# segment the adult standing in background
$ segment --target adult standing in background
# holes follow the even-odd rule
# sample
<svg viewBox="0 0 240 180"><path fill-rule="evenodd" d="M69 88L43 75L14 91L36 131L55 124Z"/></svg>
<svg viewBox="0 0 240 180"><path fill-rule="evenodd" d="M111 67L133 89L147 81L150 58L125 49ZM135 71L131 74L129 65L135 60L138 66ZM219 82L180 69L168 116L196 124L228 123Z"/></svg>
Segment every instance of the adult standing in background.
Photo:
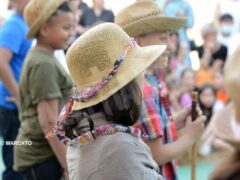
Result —
<svg viewBox="0 0 240 180"><path fill-rule="evenodd" d="M88 9L89 11L89 8L87 4L81 0L76 0L79 1L79 7L78 5L79 10L79 14L80 18Z"/></svg>
<svg viewBox="0 0 240 180"><path fill-rule="evenodd" d="M217 26L218 29L220 25L219 18L220 16L224 14L231 14L233 17L234 24L233 31L234 32L240 33L240 12L238 7L240 7L240 1L238 0L218 0L218 2L215 11L215 15L214 19L215 23Z"/></svg>
<svg viewBox="0 0 240 180"><path fill-rule="evenodd" d="M209 24L206 24L202 27L201 32L203 41L203 45L199 47L196 48L197 51L201 60L201 64L204 63L205 63L206 66L209 66L215 70L223 68L225 62L227 57L227 53L228 51L227 47L219 42L217 38L217 30L216 26L212 23L207 23Z"/></svg>
<svg viewBox="0 0 240 180"><path fill-rule="evenodd" d="M219 30L217 38L218 38L219 42L226 46L228 50L228 56L232 55L236 49L240 44L239 40L240 38L240 33L235 30L234 28L236 24L236 23L234 20L232 15L227 13L226 14L222 14L219 18Z"/></svg>
<svg viewBox="0 0 240 180"><path fill-rule="evenodd" d="M93 7L85 12L81 17L79 23L79 25L77 29L78 34L82 34L92 27L98 24L105 22L114 22L114 15L112 11L110 10L106 10L104 7L104 0L93 0Z"/></svg>
<svg viewBox="0 0 240 180"><path fill-rule="evenodd" d="M214 73L216 71L218 71L222 69L226 60L227 54L227 47L218 42L217 37L217 29L213 23L208 23L203 26L201 30L202 37L203 41L203 45L200 46L195 49L197 50L200 60L200 69L197 71L196 76L196 86L199 87L206 83L210 83L211 84L213 83Z"/></svg>
<svg viewBox="0 0 240 180"><path fill-rule="evenodd" d="M31 46L31 42L25 38L28 28L23 18L23 11L29 0L13 0L10 2L14 4L15 11L0 29L0 89L0 132L3 137L4 142L9 141L14 141L17 135L19 127L18 112L16 104L18 97L18 84L23 62L28 51ZM13 171L13 146L3 145L3 159L6 169L3 174L2 179L5 180L15 180L22 179L20 175Z"/></svg>

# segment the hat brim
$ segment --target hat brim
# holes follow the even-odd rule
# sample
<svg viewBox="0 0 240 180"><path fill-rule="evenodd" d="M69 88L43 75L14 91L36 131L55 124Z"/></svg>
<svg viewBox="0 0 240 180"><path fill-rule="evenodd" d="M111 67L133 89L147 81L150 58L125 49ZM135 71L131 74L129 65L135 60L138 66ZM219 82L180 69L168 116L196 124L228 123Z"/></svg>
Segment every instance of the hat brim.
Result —
<svg viewBox="0 0 240 180"><path fill-rule="evenodd" d="M26 39L31 39L35 38L36 35L41 27L54 13L65 1L66 3L66 0L59 0L57 1L51 1L46 7L46 9L44 9L37 19L29 29L29 30L26 36L28 38Z"/></svg>
<svg viewBox="0 0 240 180"><path fill-rule="evenodd" d="M107 99L134 79L147 68L165 51L166 47L165 45L156 45L144 47L139 47L138 45L132 49L123 61L116 75L112 78L108 84L108 85L104 86L99 92L88 101L86 102L75 102L73 107L72 110L80 110L97 104Z"/></svg>
<svg viewBox="0 0 240 180"><path fill-rule="evenodd" d="M176 31L185 26L187 22L187 19L185 18L178 18L163 16L158 16L154 17L150 17L142 19L136 20L138 21L129 22L128 24L121 26L124 30L124 31L128 33L129 36L134 37L150 33L164 31Z"/></svg>
<svg viewBox="0 0 240 180"><path fill-rule="evenodd" d="M232 116L234 116L234 107L233 103L230 103L225 109L217 114L216 115L212 120L213 121L212 123L214 134L219 138L230 145L237 149L240 149L240 140L237 140L234 136L231 125L231 123L230 121Z"/></svg>

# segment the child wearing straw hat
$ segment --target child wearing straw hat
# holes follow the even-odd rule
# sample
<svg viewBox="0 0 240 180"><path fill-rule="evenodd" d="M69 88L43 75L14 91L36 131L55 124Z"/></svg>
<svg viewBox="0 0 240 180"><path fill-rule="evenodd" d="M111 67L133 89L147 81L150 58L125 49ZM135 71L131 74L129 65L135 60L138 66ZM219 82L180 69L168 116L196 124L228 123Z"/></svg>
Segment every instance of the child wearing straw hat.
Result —
<svg viewBox="0 0 240 180"><path fill-rule="evenodd" d="M17 107L18 91L18 84L23 62L26 55L31 46L31 41L26 39L25 36L28 30L27 24L24 20L23 15L23 11L29 0L10 0L11 4L14 5L14 12L5 22L0 28L0 135L3 139L4 143L2 146L2 154L3 162L6 167L2 174L2 180L7 180L12 179L17 180L21 180L22 178L20 174L13 171L13 146L6 145L6 142L15 141L18 132L19 126L18 111Z"/></svg>
<svg viewBox="0 0 240 180"><path fill-rule="evenodd" d="M72 87L72 81L68 74L65 70L53 56L54 49L63 49L67 47L70 39L73 34L72 30L74 18L67 1L63 0L31 0L24 10L24 16L30 29L26 37L30 39L37 38L37 45L29 52L26 58L20 80L20 127L16 142L29 142L23 145L14 147L14 169L20 172L26 180L38 179L39 180L56 180L61 178L64 171L66 178L68 177L67 170L66 155L66 148L57 138L47 139L43 135L55 126L60 109L70 95Z"/></svg>
<svg viewBox="0 0 240 180"><path fill-rule="evenodd" d="M147 138L140 130L131 126L139 119L141 109L142 95L142 87L143 79L142 72L156 60L162 54L166 47L158 45L141 48L118 26L112 23L104 23L91 29L85 33L71 45L67 53L67 62L70 73L75 83L72 97L60 113L58 124L47 136L51 139L52 136L57 136L64 144L68 145L67 157L68 163L68 167L71 180L131 180L135 179L140 180L159 180L163 178L158 173L158 166L152 158L150 150L145 144L140 137Z"/></svg>
<svg viewBox="0 0 240 180"><path fill-rule="evenodd" d="M178 179L176 169L176 164L172 161L183 152L191 147L196 140L200 137L203 130L203 122L206 117L200 116L193 123L189 118L191 108L189 108L177 117L174 122L166 96L162 91L162 86L154 75L155 70L159 68L160 66L165 67L168 59L167 57L170 50L169 37L170 31L175 31L184 26L187 20L183 18L166 17L163 13L162 9L155 3L151 1L141 0L143 1L138 1L119 12L115 19L115 23L121 26L125 32L132 37L134 37L140 46L163 44L167 44L167 49L161 59L152 64L146 71L144 74L145 80L143 90L143 103L142 105L141 120L134 126L139 128L149 136L145 141L152 151L154 160L160 165L162 175L168 180ZM186 133L177 140L177 129L182 129L185 125ZM198 109L199 115L202 113ZM136 63L138 63L138 59L136 59Z"/></svg>

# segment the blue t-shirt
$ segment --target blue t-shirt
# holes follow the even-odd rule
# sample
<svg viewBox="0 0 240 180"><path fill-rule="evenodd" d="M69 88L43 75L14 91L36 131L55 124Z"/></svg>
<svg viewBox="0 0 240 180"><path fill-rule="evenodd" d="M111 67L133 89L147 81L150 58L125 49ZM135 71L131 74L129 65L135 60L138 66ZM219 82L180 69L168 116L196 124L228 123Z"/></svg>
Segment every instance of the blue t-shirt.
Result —
<svg viewBox="0 0 240 180"><path fill-rule="evenodd" d="M26 55L28 51L31 46L31 41L26 39L26 34L28 31L28 27L25 21L24 20L23 16L17 13L14 13L4 24L0 29L0 47L5 48L12 52L13 56L9 63L12 71L17 82L19 82L19 80L23 63ZM11 109L17 109L16 105L13 103L6 101L6 97L11 97L11 95L4 85L0 80L0 106Z"/></svg>

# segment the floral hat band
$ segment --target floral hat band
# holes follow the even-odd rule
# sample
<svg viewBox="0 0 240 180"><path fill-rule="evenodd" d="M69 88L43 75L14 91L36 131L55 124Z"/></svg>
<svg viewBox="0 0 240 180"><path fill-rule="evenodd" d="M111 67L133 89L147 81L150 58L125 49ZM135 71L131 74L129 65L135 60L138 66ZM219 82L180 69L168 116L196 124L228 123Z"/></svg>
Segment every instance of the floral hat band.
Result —
<svg viewBox="0 0 240 180"><path fill-rule="evenodd" d="M87 102L103 88L113 77L118 71L119 68L122 62L125 58L130 50L134 48L136 45L137 44L135 40L132 38L129 42L128 46L127 47L123 53L119 56L115 62L113 67L105 77L99 82L94 85L92 85L80 91L78 90L76 86L73 89L72 101L73 100L79 102Z"/></svg>
<svg viewBox="0 0 240 180"><path fill-rule="evenodd" d="M134 39L132 38L129 42L129 43L124 52L119 56L115 62L113 67L105 77L98 83L80 91L79 92L75 86L73 89L73 94L69 101L66 104L62 109L59 115L59 119L58 120L57 125L54 129L60 132L64 133L63 123L64 124L66 124L67 119L68 119L72 112L72 108L73 108L75 102L86 102L98 92L100 91L102 87L108 83L117 72L120 66L120 65L130 50L135 47L137 43L136 43ZM47 136L49 136L50 133L51 135L53 131L50 131Z"/></svg>

